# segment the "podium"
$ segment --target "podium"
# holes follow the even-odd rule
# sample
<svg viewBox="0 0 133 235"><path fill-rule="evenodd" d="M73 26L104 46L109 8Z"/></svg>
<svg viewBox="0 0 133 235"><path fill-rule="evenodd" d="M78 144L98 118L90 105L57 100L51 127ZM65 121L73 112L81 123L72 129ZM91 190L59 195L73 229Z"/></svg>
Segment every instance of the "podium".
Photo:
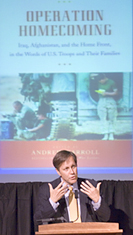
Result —
<svg viewBox="0 0 133 235"><path fill-rule="evenodd" d="M119 229L119 224L117 223L113 223L95 222L84 222L80 223L61 223L51 224L39 225L38 228L38 232L35 233L35 235L69 235L67 234L76 235L88 235L86 234L91 235L122 235L123 230L121 229Z"/></svg>

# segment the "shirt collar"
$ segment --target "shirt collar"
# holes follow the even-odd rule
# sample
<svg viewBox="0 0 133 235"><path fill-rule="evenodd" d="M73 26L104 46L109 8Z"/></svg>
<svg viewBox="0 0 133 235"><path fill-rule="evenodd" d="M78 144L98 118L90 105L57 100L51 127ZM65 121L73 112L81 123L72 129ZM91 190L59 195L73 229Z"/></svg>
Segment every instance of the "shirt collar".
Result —
<svg viewBox="0 0 133 235"><path fill-rule="evenodd" d="M71 186L72 186L73 190L73 191L78 190L78 187L77 180L73 185L69 185ZM61 177L61 181L64 181L62 179ZM69 187L69 186L68 184L68 189Z"/></svg>

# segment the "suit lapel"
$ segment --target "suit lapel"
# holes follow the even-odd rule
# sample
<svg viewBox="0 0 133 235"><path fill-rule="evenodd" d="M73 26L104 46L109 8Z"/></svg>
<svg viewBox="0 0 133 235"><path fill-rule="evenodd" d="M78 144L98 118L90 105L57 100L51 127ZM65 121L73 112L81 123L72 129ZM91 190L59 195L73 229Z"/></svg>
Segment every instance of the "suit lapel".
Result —
<svg viewBox="0 0 133 235"><path fill-rule="evenodd" d="M91 202L88 197L88 196L80 191L80 185L82 180L83 182L83 179L78 178L78 184L80 199L81 216L82 223L83 222L93 221L92 220L92 216L91 218L92 214L91 206Z"/></svg>
<svg viewBox="0 0 133 235"><path fill-rule="evenodd" d="M68 212L66 202L64 195L59 201L60 205L59 206L60 214L68 221L69 221Z"/></svg>
<svg viewBox="0 0 133 235"><path fill-rule="evenodd" d="M86 220L86 212L87 214L86 206L86 202L85 204L86 200L86 196L81 192L79 192L80 197L80 201L81 215L81 219L84 223Z"/></svg>
<svg viewBox="0 0 133 235"><path fill-rule="evenodd" d="M58 213L62 216L68 221L69 221L68 213L67 208L65 197L64 195L59 201ZM58 186L58 185L61 181L61 178L60 177L56 179L53 183L54 188Z"/></svg>

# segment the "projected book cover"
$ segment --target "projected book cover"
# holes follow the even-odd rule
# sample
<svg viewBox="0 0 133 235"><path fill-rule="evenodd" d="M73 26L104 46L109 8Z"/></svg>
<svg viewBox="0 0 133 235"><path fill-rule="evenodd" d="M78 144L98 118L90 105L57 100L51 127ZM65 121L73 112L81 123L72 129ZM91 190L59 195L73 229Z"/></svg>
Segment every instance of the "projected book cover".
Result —
<svg viewBox="0 0 133 235"><path fill-rule="evenodd" d="M102 1L82 0L61 1L53 0L51 5L48 1L38 0L31 4L31 0L25 1L20 1L12 0L12 6L8 7L8 0L6 0L0 4L0 29L2 33L0 40L0 54L1 58L0 81L0 119L1 123L0 142L0 149L1 158L0 165L1 169L18 168L39 168L52 167L51 160L57 151L63 149L67 149L75 152L78 157L79 167L95 167L99 168L104 167L112 168L119 167L132 167L132 89L132 10L132 1ZM5 11L8 16L8 20L4 17Z"/></svg>

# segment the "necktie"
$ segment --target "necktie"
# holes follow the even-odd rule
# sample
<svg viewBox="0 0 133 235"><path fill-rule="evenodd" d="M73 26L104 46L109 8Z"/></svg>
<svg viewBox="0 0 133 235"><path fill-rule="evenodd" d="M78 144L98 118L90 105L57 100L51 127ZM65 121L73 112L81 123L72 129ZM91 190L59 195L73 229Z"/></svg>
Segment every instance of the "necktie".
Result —
<svg viewBox="0 0 133 235"><path fill-rule="evenodd" d="M76 198L75 197L75 193L74 195L72 187L69 187L70 192L69 193L69 209L70 217L70 221L77 223L80 223L81 221L80 215L79 214L79 210Z"/></svg>

